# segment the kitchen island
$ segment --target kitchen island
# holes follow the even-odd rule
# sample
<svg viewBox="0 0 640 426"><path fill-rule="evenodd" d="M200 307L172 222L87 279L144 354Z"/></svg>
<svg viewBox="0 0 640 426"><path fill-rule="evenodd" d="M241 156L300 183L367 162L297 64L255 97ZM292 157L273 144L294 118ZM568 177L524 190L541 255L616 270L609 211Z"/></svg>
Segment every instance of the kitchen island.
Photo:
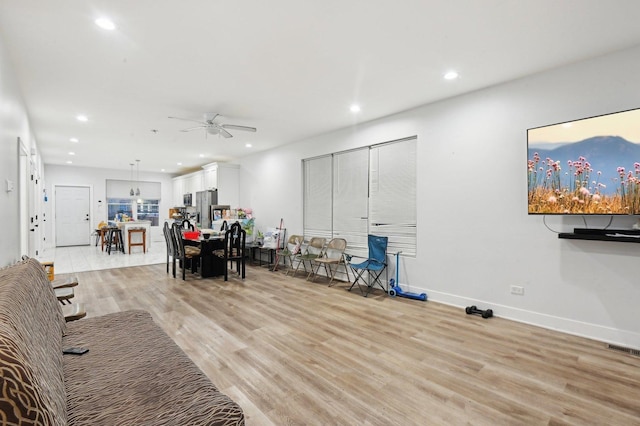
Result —
<svg viewBox="0 0 640 426"><path fill-rule="evenodd" d="M150 248L151 234L151 221L139 220L141 221L109 222L118 227L122 232L123 245L125 253L129 253L129 242L128 231L131 229L145 228L146 248L147 252ZM142 242L142 233L133 233L131 237L133 244ZM131 248L136 252L142 252L142 246Z"/></svg>

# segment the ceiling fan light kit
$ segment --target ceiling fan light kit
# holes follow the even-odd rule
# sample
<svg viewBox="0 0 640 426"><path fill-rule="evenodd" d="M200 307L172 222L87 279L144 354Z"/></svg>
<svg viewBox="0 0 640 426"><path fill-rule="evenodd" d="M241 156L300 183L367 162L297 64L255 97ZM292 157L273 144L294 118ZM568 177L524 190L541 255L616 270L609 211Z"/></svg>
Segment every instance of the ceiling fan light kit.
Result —
<svg viewBox="0 0 640 426"><path fill-rule="evenodd" d="M195 130L201 129L205 130L205 134L215 134L220 135L225 138L230 138L234 136L227 130L236 130L252 132L256 132L258 130L254 127L245 126L230 124L226 124L216 123L214 120L220 115L216 113L204 114L204 121L189 119L178 117L169 116L170 119L174 119L198 123L200 125L180 130L183 132L189 132Z"/></svg>

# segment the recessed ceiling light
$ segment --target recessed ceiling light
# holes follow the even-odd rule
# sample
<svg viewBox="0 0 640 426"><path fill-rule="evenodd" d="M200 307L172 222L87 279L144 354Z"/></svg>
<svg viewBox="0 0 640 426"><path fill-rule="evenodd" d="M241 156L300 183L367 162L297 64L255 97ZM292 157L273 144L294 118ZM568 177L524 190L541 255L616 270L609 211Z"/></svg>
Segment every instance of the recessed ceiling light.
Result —
<svg viewBox="0 0 640 426"><path fill-rule="evenodd" d="M70 141L74 143L78 143L79 141L79 139L77 138L70 138Z"/></svg>
<svg viewBox="0 0 640 426"><path fill-rule="evenodd" d="M88 117L85 115L77 115L76 118L77 120L82 122L86 122L88 121Z"/></svg>
<svg viewBox="0 0 640 426"><path fill-rule="evenodd" d="M361 111L361 107L360 106L356 104L352 104L350 107L350 111L354 113L360 112Z"/></svg>
<svg viewBox="0 0 640 426"><path fill-rule="evenodd" d="M199 154L199 158L203 158L206 156L203 154Z"/></svg>
<svg viewBox="0 0 640 426"><path fill-rule="evenodd" d="M102 17L95 20L95 24L99 26L101 28L107 30L113 30L116 28L114 23L110 19L103 17Z"/></svg>
<svg viewBox="0 0 640 426"><path fill-rule="evenodd" d="M66 163L67 164L72 164L72 161L71 160L67 160Z"/></svg>
<svg viewBox="0 0 640 426"><path fill-rule="evenodd" d="M448 71L444 76L445 79L448 80L454 80L458 78L459 76L458 72L454 71Z"/></svg>
<svg viewBox="0 0 640 426"><path fill-rule="evenodd" d="M245 147L250 148L252 147L252 144L248 143L245 145Z"/></svg>
<svg viewBox="0 0 640 426"><path fill-rule="evenodd" d="M68 154L72 156L76 155L75 154L75 152L69 152Z"/></svg>
<svg viewBox="0 0 640 426"><path fill-rule="evenodd" d="M161 172L165 172L165 169L161 169Z"/></svg>
<svg viewBox="0 0 640 426"><path fill-rule="evenodd" d="M177 165L180 166L183 164L180 162L178 162Z"/></svg>

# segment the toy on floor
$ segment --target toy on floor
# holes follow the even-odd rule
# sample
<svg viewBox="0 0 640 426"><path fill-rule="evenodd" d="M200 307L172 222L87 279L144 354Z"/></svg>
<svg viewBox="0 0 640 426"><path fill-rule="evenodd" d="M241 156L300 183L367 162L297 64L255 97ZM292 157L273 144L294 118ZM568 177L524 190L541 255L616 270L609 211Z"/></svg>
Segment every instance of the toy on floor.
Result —
<svg viewBox="0 0 640 426"><path fill-rule="evenodd" d="M418 300L426 301L427 297L426 293L419 293L406 292L402 290L398 283L399 275L399 256L401 252L396 252L396 276L395 280L390 278L390 283L389 296L398 296Z"/></svg>

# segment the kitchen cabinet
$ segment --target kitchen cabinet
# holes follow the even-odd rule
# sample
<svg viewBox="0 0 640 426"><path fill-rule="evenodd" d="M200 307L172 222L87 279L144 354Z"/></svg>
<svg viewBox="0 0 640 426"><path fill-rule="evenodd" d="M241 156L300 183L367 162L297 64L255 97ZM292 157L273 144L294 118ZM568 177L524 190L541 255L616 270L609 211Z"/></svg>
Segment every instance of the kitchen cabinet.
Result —
<svg viewBox="0 0 640 426"><path fill-rule="evenodd" d="M218 204L229 205L233 208L239 207L239 165L224 163L219 163L215 162L202 166L203 172L202 171L204 189L218 189Z"/></svg>
<svg viewBox="0 0 640 426"><path fill-rule="evenodd" d="M183 200L183 196L185 192L184 189L184 180L182 176L177 177L173 178L173 199L172 199L174 207L179 206L184 206Z"/></svg>
<svg viewBox="0 0 640 426"><path fill-rule="evenodd" d="M201 191L214 189L218 189L218 204L229 205L233 208L239 207L239 172L240 166L235 164L221 163L214 162L203 166L201 171L179 176L173 178L173 207L184 206L183 195L188 193L192 193L192 205L195 205L196 198L195 193Z"/></svg>
<svg viewBox="0 0 640 426"><path fill-rule="evenodd" d="M192 193L192 206L195 205L195 193L199 191L203 190L203 177L202 172L194 172L189 174L173 178L173 202L174 206L184 206L184 194Z"/></svg>

